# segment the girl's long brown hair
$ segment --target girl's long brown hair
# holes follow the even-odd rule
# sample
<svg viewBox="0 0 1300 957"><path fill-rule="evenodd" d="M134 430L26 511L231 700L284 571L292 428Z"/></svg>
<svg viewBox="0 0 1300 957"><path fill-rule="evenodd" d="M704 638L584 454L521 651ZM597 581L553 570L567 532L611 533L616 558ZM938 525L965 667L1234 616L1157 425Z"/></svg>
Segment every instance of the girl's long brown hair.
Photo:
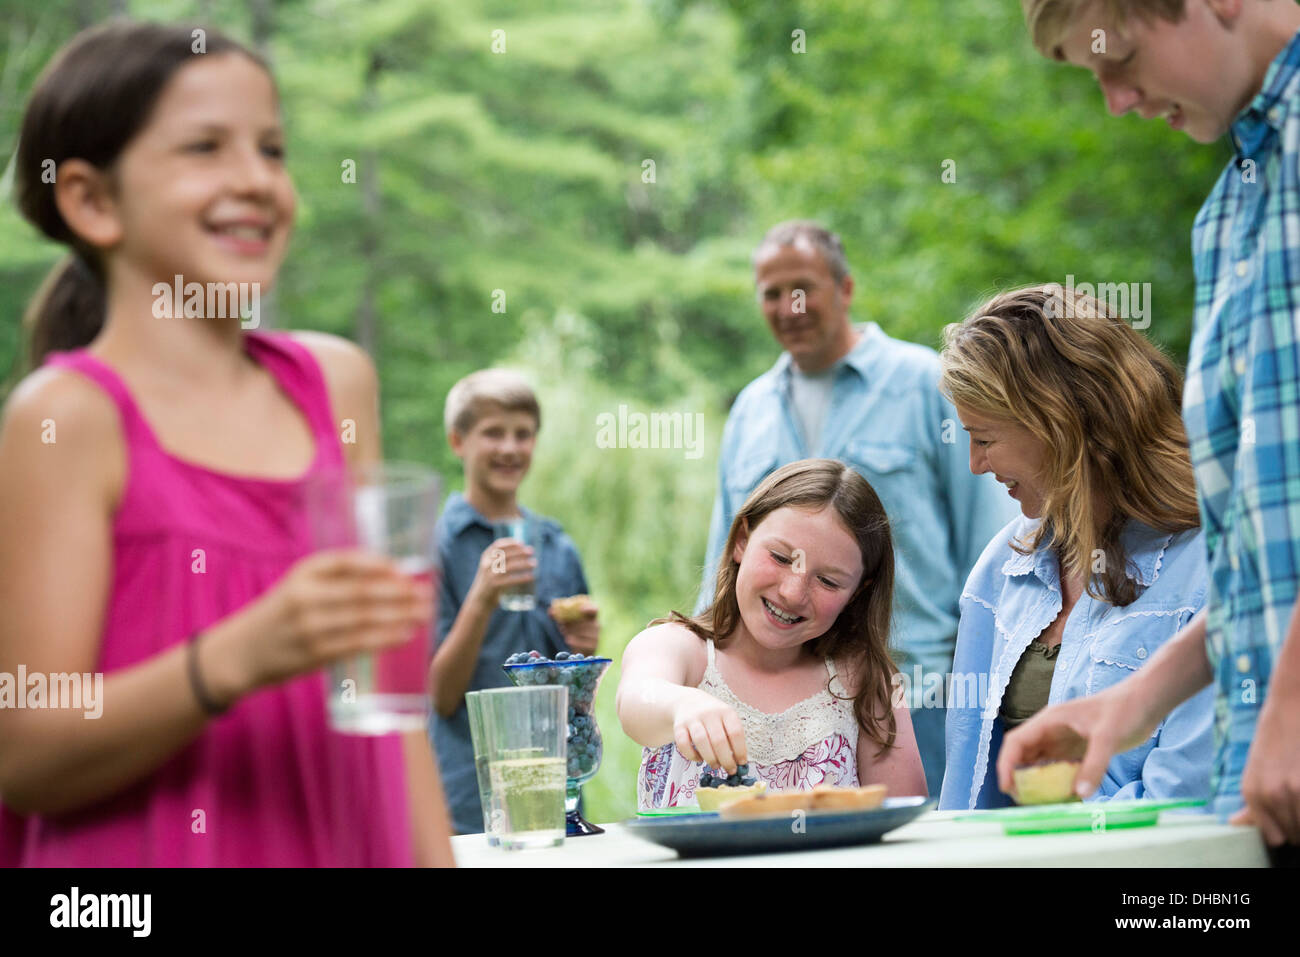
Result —
<svg viewBox="0 0 1300 957"><path fill-rule="evenodd" d="M180 68L202 56L238 51L270 73L267 63L252 50L214 29L187 25L166 25L118 19L80 32L54 56L38 78L24 114L15 164L15 198L20 213L46 236L71 248L71 252L50 271L25 312L23 323L28 335L28 367L39 366L48 352L83 347L96 337L106 318L106 277L100 253L73 233L56 206L51 170L70 158L83 159L111 176L120 154L145 124L169 80Z"/></svg>
<svg viewBox="0 0 1300 957"><path fill-rule="evenodd" d="M675 611L651 624L673 622L683 624L703 640L712 639L721 647L731 638L741 619L736 593L739 564L733 559L738 537L747 526L751 540L761 522L777 509L790 507L814 512L830 506L859 545L864 573L853 595L828 630L803 646L814 656L849 662L859 679L859 688L853 702L858 725L879 747L880 754L893 745L897 730L890 695L891 679L897 670L888 652L894 578L894 552L888 519L877 494L862 476L843 462L829 459L808 459L785 465L764 479L753 491L735 517L720 561L713 604L692 618Z"/></svg>
<svg viewBox="0 0 1300 957"><path fill-rule="evenodd" d="M1059 550L1063 575L1084 577L1090 595L1114 605L1126 606L1137 598L1137 587L1127 573L1128 560L1121 545L1121 533L1131 518L1170 534L1200 527L1193 472L1181 412L1182 375L1162 351L1092 297L1075 293L1070 301L1059 285L1020 288L994 297L963 322L946 327L940 388L954 403L990 417L1019 422L1047 447L1042 480L1046 491L1041 524L1026 543L1011 543L1023 555L1049 544Z"/></svg>

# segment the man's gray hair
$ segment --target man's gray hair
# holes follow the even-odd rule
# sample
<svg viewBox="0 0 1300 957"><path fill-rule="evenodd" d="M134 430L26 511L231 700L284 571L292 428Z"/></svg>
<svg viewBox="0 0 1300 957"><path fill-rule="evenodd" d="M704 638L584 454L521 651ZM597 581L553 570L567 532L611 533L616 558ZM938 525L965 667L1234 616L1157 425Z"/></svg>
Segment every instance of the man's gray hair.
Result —
<svg viewBox="0 0 1300 957"><path fill-rule="evenodd" d="M813 220L790 220L776 225L769 229L753 253L752 265L756 267L761 254L770 247L782 247L794 245L800 241L807 242L820 252L836 282L841 282L850 272L840 237Z"/></svg>

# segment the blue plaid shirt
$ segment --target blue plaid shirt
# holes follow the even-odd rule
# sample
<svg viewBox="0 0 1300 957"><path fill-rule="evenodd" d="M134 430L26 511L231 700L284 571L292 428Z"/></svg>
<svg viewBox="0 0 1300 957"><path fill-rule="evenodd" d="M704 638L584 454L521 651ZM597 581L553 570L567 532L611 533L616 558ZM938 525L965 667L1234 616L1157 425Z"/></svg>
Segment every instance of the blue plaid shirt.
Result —
<svg viewBox="0 0 1300 957"><path fill-rule="evenodd" d="M1184 415L1196 477L1210 573L1207 653L1217 681L1213 778L1214 810L1224 816L1242 806L1241 779L1273 666L1282 647L1300 581L1300 226L1300 40L1299 33L1269 67L1260 92L1231 126L1235 154L1196 218L1193 235L1196 294L1195 321L1184 394Z"/></svg>

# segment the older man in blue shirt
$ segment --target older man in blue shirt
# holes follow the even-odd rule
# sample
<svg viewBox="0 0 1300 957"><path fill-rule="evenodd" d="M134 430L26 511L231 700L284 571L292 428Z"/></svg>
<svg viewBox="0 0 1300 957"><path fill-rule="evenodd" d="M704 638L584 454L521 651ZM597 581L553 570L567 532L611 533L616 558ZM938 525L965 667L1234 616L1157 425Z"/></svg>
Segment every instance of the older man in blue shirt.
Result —
<svg viewBox="0 0 1300 957"><path fill-rule="evenodd" d="M724 428L719 464L719 484L711 522L698 612L712 601L719 558L736 512L761 480L783 464L811 457L837 458L853 466L873 485L889 516L897 555L894 646L931 795L937 795L943 778L945 709L942 694L925 694L927 688L946 687L958 624L958 600L964 580L989 541L1017 512L1016 503L992 477L970 474L968 440L951 405L938 391L939 363L934 350L890 338L874 323L852 324L848 312L854 286L839 238L814 222L792 221L771 228L753 256L758 300L771 331L784 350L774 367L740 392Z"/></svg>

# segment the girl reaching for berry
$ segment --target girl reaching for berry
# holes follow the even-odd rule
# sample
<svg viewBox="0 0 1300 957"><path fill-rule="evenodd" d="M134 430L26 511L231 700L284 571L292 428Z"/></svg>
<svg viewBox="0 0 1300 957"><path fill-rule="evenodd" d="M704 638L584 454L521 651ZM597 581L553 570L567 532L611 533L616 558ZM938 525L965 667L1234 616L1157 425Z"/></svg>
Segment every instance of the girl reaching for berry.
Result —
<svg viewBox="0 0 1300 957"><path fill-rule="evenodd" d="M629 643L623 658L616 706L624 732L645 747L638 780L639 809L692 806L702 776L743 782L746 772L772 790L807 790L826 783L845 787L885 783L893 796L928 794L907 706L890 694L895 668L887 651L894 570L893 548L887 517L873 489L855 470L836 460L816 459L787 464L765 479L750 496L732 524L711 607L691 619L676 612L655 621Z"/></svg>
<svg viewBox="0 0 1300 957"><path fill-rule="evenodd" d="M210 291L220 283L269 290L285 254L295 210L274 80L261 57L215 31L117 21L74 37L43 72L25 112L16 167L17 201L26 219L73 251L53 272L28 312L33 371L7 399L0 437L0 672L102 673L100 715L51 708L0 710L0 866L337 866L451 863L449 831L433 758L423 734L347 737L329 730L321 668L334 660L399 644L432 618L432 595L384 559L351 548L313 553L307 490L320 479L380 458L376 373L365 353L344 340L318 334L244 331L240 316L160 316L155 286L197 282ZM351 419L358 439L344 447L336 429Z"/></svg>

